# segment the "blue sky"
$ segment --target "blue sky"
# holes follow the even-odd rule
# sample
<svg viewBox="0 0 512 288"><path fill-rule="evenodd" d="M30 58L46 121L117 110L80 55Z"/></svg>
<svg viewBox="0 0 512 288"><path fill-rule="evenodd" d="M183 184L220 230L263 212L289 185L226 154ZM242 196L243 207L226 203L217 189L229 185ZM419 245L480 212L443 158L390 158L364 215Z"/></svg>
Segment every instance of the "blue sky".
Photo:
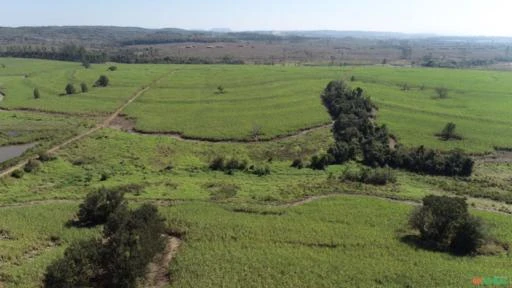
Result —
<svg viewBox="0 0 512 288"><path fill-rule="evenodd" d="M57 0L5 0L1 7L0 26L82 25L100 25L135 26L152 28L169 27L192 29L229 28L236 30L359 30L460 35L512 36L512 1L508 0L319 0L260 0L256 1L238 0L218 0L214 1L198 0L89 0L85 1Z"/></svg>

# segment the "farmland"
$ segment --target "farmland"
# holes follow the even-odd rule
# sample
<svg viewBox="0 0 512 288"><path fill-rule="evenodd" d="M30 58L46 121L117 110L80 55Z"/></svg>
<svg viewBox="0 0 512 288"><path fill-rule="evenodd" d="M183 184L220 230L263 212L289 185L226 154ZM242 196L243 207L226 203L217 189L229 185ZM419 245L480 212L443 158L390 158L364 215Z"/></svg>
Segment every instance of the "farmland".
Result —
<svg viewBox="0 0 512 288"><path fill-rule="evenodd" d="M18 178L6 177L0 179L0 287L33 287L41 283L46 266L63 254L64 249L74 241L99 236L101 228L83 229L67 226L85 195L102 187L127 189L126 197L134 206L147 202L157 204L169 227L180 232L182 243L170 266L170 287L467 287L475 276L510 276L510 253L462 257L420 249L404 240L403 236L408 235L407 218L414 205L428 194L466 196L472 212L489 222L491 235L502 242L512 243L510 215L512 211L511 154L505 150L511 146L512 74L498 71L412 68L384 66L335 67L201 65L95 64L87 69L78 63L4 58L5 68L0 68L0 88L5 94L0 106L0 145L37 142L41 151L97 127L93 132L55 151L55 158ZM476 162L472 176L464 178L422 175L396 170L396 183L380 186L343 181L340 176L347 171L360 169L362 165L353 161L328 167L325 171L290 167L293 160L302 159L327 151L333 141L329 125L331 121L319 97L326 84L332 79L343 79L353 87L362 87L379 108L376 121L387 126L400 143L409 147L423 145L445 151L458 148L473 155ZM265 167L271 174L255 175L246 171L212 171L208 165L218 156L246 161L248 166ZM444 141L435 136L449 122L455 122L462 140ZM89 84L89 92L62 96L67 82L79 87L82 82ZM99 75L107 75L111 81L108 87L92 87ZM435 90L440 87L447 88L447 98L440 98ZM123 115L110 122L104 120L115 112ZM38 87L42 97L34 99L32 90Z"/></svg>

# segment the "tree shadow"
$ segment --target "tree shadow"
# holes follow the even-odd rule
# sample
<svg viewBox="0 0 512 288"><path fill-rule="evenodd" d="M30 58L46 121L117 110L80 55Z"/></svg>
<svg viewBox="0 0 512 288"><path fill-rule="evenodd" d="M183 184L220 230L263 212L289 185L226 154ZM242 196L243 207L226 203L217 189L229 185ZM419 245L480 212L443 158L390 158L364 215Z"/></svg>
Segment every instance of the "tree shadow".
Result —
<svg viewBox="0 0 512 288"><path fill-rule="evenodd" d="M447 252L442 250L441 250L435 242L422 239L419 235L407 234L409 235L404 235L398 238L401 240L399 241L406 244L416 249L420 249L433 252Z"/></svg>

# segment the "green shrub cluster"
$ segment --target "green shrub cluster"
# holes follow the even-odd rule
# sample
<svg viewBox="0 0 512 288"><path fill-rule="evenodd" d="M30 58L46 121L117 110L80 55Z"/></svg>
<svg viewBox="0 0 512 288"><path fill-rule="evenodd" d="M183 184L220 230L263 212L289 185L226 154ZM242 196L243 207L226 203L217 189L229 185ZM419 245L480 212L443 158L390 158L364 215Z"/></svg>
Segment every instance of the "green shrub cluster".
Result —
<svg viewBox="0 0 512 288"><path fill-rule="evenodd" d="M465 255L475 253L485 242L488 237L486 231L485 226L481 220L469 214L467 204L464 198L454 198L446 196L437 196L431 195L423 198L423 206L413 211L410 217L409 222L411 227L418 230L422 239L432 245L434 248L445 251L450 251L456 254Z"/></svg>
<svg viewBox="0 0 512 288"><path fill-rule="evenodd" d="M75 224L82 227L88 227L105 224L110 215L117 209L124 204L124 193L116 189L111 190L104 188L99 189L99 190L89 193L86 197L83 203L79 204L79 209L77 215L77 220Z"/></svg>
<svg viewBox="0 0 512 288"><path fill-rule="evenodd" d="M226 173L231 175L236 171L240 171L256 175L261 176L269 175L271 172L269 167L265 166L249 165L247 160L242 160L235 158L225 158L222 156L217 156L211 161L209 165L209 169L215 171L222 171Z"/></svg>
<svg viewBox="0 0 512 288"><path fill-rule="evenodd" d="M332 163L341 163L351 160L355 160L361 155L363 164L374 167L382 167L386 166L404 169L414 172L435 175L458 176L471 176L474 163L470 157L459 151L444 153L421 147L415 149L391 148L389 144L389 133L385 125L379 126L373 122L374 113L377 109L361 88L351 89L344 81L331 81L327 86L321 96L322 101L334 121L332 131L336 143L327 151L332 157Z"/></svg>
<svg viewBox="0 0 512 288"><path fill-rule="evenodd" d="M145 275L147 266L157 253L165 248L165 239L162 235L165 231L164 219L160 217L157 209L154 205L146 204L135 210L130 210L125 203L118 205L113 213L108 213L113 205L106 205L103 214L110 214L103 230L103 239L95 239L73 243L64 253L64 257L52 263L47 269L44 280L44 287L120 287L131 288L137 287L138 280ZM95 194L87 199L96 199L99 197ZM85 201L82 206L89 206ZM102 199L108 196L104 195Z"/></svg>
<svg viewBox="0 0 512 288"><path fill-rule="evenodd" d="M394 172L389 168L378 168L374 169L368 168L364 168L357 170L349 170L345 171L339 178L344 181L357 182L374 185L385 185L389 183L396 183L396 176Z"/></svg>

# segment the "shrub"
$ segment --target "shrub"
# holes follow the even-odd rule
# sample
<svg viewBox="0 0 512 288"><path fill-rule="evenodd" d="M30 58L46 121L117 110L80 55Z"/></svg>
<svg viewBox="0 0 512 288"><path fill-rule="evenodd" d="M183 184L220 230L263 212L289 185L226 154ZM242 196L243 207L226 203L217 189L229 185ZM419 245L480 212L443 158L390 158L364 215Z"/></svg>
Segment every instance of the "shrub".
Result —
<svg viewBox="0 0 512 288"><path fill-rule="evenodd" d="M308 167L315 170L325 170L325 169L332 161L332 157L328 154L324 154L320 155L315 155L311 158L311 162L309 166Z"/></svg>
<svg viewBox="0 0 512 288"><path fill-rule="evenodd" d="M255 166L251 167L253 168L248 171L253 174L261 177L267 175L269 175L271 172L269 167L267 166L262 167Z"/></svg>
<svg viewBox="0 0 512 288"><path fill-rule="evenodd" d="M40 93L38 88L34 88L33 93L34 100L35 99L39 99L40 97Z"/></svg>
<svg viewBox="0 0 512 288"><path fill-rule="evenodd" d="M88 91L88 87L86 83L82 82L81 85L81 89L82 93L87 93Z"/></svg>
<svg viewBox="0 0 512 288"><path fill-rule="evenodd" d="M353 170L348 170L343 173L340 178L346 181L357 182L374 185L385 185L389 183L396 183L396 176L394 172L389 168L381 168L373 169L367 168L363 168L355 171Z"/></svg>
<svg viewBox="0 0 512 288"><path fill-rule="evenodd" d="M33 159L30 159L25 165L23 169L25 173L30 173L36 170L41 166L41 162L37 160Z"/></svg>
<svg viewBox="0 0 512 288"><path fill-rule="evenodd" d="M47 162L52 161L56 159L56 156L50 154L46 152L43 152L38 155L38 160L42 162Z"/></svg>
<svg viewBox="0 0 512 288"><path fill-rule="evenodd" d="M238 170L242 170L246 169L247 165L247 161L245 160L239 160L235 158L230 158L225 164L225 170L231 170L233 171Z"/></svg>
<svg viewBox="0 0 512 288"><path fill-rule="evenodd" d="M462 138L461 136L456 133L456 124L452 122L448 122L443 129L440 133L439 133L435 135L441 138L441 139L447 141L453 139L457 140L461 140Z"/></svg>
<svg viewBox="0 0 512 288"><path fill-rule="evenodd" d="M293 161L291 165L291 167L295 168L300 169L304 168L304 164L302 160L303 159L297 159L293 160Z"/></svg>
<svg viewBox="0 0 512 288"><path fill-rule="evenodd" d="M19 179L23 177L24 173L23 170L18 169L16 170L15 170L11 173L11 177Z"/></svg>
<svg viewBox="0 0 512 288"><path fill-rule="evenodd" d="M484 243L486 236L483 223L477 218L470 216L467 208L467 204L463 198L454 198L446 196L437 196L431 195L423 198L423 206L415 210L411 215L409 221L411 227L418 230L422 239L434 244L437 249L444 250L448 250L458 254L465 254L474 253Z"/></svg>
<svg viewBox="0 0 512 288"><path fill-rule="evenodd" d="M436 88L435 89L435 90L437 94L440 99L444 99L448 97L448 89L444 87L438 87Z"/></svg>
<svg viewBox="0 0 512 288"><path fill-rule="evenodd" d="M225 88L221 85L220 84L217 88L217 92L218 94L222 94L226 93Z"/></svg>
<svg viewBox="0 0 512 288"><path fill-rule="evenodd" d="M80 204L77 216L78 220L76 224L79 226L89 227L106 223L109 216L121 206L124 205L124 193L117 190L109 190L102 188L87 195L83 203Z"/></svg>
<svg viewBox="0 0 512 288"><path fill-rule="evenodd" d="M76 90L73 84L72 83L68 83L65 88L65 91L67 95L71 95L76 93Z"/></svg>
<svg viewBox="0 0 512 288"><path fill-rule="evenodd" d="M101 264L101 241L95 240L89 240L72 243L69 248L66 249L63 258L57 260L47 267L43 282L45 287L84 287L99 286L97 285L90 285L98 280L98 268Z"/></svg>
<svg viewBox="0 0 512 288"><path fill-rule="evenodd" d="M117 66L111 66L107 69L110 71L112 71L112 72L117 70Z"/></svg>
<svg viewBox="0 0 512 288"><path fill-rule="evenodd" d="M225 167L224 162L225 162L224 157L220 156L216 156L211 162L209 166L209 169L216 171L224 171Z"/></svg>
<svg viewBox="0 0 512 288"><path fill-rule="evenodd" d="M94 86L97 87L107 87L109 84L109 78L107 76L103 75L101 75L97 81L96 81Z"/></svg>
<svg viewBox="0 0 512 288"><path fill-rule="evenodd" d="M350 79L351 83L352 82L356 81L356 78L353 74Z"/></svg>

